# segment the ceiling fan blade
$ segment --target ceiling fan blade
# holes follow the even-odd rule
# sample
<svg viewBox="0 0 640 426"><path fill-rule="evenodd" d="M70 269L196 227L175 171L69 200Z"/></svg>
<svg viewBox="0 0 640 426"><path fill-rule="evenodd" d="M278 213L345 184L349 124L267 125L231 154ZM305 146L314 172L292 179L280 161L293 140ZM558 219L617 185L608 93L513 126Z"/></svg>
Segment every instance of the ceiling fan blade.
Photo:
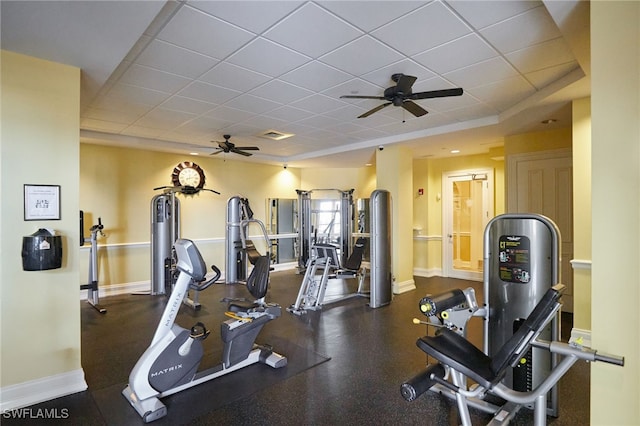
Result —
<svg viewBox="0 0 640 426"><path fill-rule="evenodd" d="M463 88L455 88L453 89L449 89L429 91L416 93L415 93L406 98L408 99L415 100L435 98L443 97L458 96L463 94Z"/></svg>
<svg viewBox="0 0 640 426"><path fill-rule="evenodd" d="M411 101L404 101L401 106L406 110L413 114L414 116L419 117L424 115L428 113L428 111L427 111L417 104Z"/></svg>
<svg viewBox="0 0 640 426"><path fill-rule="evenodd" d="M388 106L389 105L391 105L391 102L388 102L372 109L364 113L357 117L358 118L365 118L374 113Z"/></svg>
<svg viewBox="0 0 640 426"><path fill-rule="evenodd" d="M245 156L249 156L253 155L253 154L246 152L238 150L240 149L234 148L229 151L231 152Z"/></svg>
<svg viewBox="0 0 640 426"><path fill-rule="evenodd" d="M340 96L340 98L357 99L368 99L383 100L387 99L385 97L375 96L370 96L350 95L342 95L344 96Z"/></svg>
<svg viewBox="0 0 640 426"><path fill-rule="evenodd" d="M412 85L414 84L417 78L413 76L403 75L401 75L397 83L397 89L399 92L406 93L410 93Z"/></svg>
<svg viewBox="0 0 640 426"><path fill-rule="evenodd" d="M222 152L224 151L222 149L218 149L218 150L213 152L210 154L208 155L216 155L221 153Z"/></svg>
<svg viewBox="0 0 640 426"><path fill-rule="evenodd" d="M240 146L236 146L235 149L240 150L259 150L259 147L253 146L246 146L244 147Z"/></svg>

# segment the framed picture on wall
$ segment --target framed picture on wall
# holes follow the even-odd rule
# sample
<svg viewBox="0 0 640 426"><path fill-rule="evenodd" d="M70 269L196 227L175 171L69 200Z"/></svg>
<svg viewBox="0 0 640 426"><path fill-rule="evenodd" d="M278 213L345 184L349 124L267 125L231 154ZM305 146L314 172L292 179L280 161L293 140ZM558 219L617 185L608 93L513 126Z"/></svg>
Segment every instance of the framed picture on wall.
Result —
<svg viewBox="0 0 640 426"><path fill-rule="evenodd" d="M24 184L24 221L35 220L60 220L61 215L60 196L60 185L34 185Z"/></svg>

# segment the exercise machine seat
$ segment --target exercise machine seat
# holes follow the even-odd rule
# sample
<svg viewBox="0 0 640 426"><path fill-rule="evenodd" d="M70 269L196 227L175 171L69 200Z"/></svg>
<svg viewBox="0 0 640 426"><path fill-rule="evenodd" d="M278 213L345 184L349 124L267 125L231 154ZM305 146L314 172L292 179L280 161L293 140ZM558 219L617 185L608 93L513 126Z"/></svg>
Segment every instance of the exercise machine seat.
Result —
<svg viewBox="0 0 640 426"><path fill-rule="evenodd" d="M252 296L257 299L261 299L265 297L268 289L269 282L270 260L268 256L259 256L256 261L246 283L246 287ZM231 303L228 308L232 312L245 312L249 310L261 306L256 302L251 304Z"/></svg>
<svg viewBox="0 0 640 426"><path fill-rule="evenodd" d="M549 289L531 313L509 340L503 345L493 358L489 357L463 337L451 330L446 328L440 329L435 336L426 336L418 339L416 343L420 349L443 364L447 365L466 376L485 388L490 389L504 378L508 368L515 365L527 351L532 341L542 330L550 316L554 311L565 287L561 284L557 284Z"/></svg>
<svg viewBox="0 0 640 426"><path fill-rule="evenodd" d="M359 237L355 243L351 254L345 263L342 269L352 271L357 271L360 269L363 258L367 240L363 237Z"/></svg>

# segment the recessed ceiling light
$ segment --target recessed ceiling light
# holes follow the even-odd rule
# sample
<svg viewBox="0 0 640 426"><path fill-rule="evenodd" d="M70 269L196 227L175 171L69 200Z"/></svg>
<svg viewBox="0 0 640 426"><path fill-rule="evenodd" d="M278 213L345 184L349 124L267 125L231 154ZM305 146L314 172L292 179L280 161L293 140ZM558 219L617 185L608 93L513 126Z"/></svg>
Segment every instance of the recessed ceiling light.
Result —
<svg viewBox="0 0 640 426"><path fill-rule="evenodd" d="M200 154L196 152L191 152L190 155L198 156Z"/></svg>
<svg viewBox="0 0 640 426"><path fill-rule="evenodd" d="M550 118L552 119L548 119L541 121L541 123L546 125L551 124L557 122L557 121L558 120Z"/></svg>
<svg viewBox="0 0 640 426"><path fill-rule="evenodd" d="M456 149L454 149L450 151L450 153L455 154L460 153L460 150Z"/></svg>

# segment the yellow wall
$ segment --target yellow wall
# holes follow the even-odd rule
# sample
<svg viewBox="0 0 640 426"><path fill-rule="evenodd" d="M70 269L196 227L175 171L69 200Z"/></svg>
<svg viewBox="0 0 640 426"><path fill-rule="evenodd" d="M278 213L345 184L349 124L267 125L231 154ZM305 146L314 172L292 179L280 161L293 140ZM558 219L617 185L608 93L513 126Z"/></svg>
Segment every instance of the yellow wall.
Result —
<svg viewBox="0 0 640 426"><path fill-rule="evenodd" d="M591 425L637 425L640 418L640 286L640 84L640 2L613 2L591 1L591 58L592 195L592 300L594 312L601 314L593 316L591 333L593 347L602 351L626 356L623 368L600 363L591 364Z"/></svg>
<svg viewBox="0 0 640 426"><path fill-rule="evenodd" d="M80 371L79 384L85 386L80 363L80 316L78 298L79 269L78 264L78 176L80 69L3 51L1 55L1 197L2 211L0 232L1 292L1 341L0 386L4 388L10 385L69 372ZM55 229L63 238L64 257L62 268L44 271L23 271L21 256L22 237L46 227ZM43 221L24 221L23 184L49 184L61 186L61 220Z"/></svg>
<svg viewBox="0 0 640 426"><path fill-rule="evenodd" d="M510 155L517 154L566 148L571 148L572 144L571 126L559 129L515 135L505 137L504 150L505 159Z"/></svg>
<svg viewBox="0 0 640 426"><path fill-rule="evenodd" d="M369 198L370 194L375 189L375 168L369 167L364 167L360 168L323 168L301 169L300 173L301 177L300 187L296 189L308 190L317 189L334 189L345 190L354 189L353 195L354 199L363 198Z"/></svg>
<svg viewBox="0 0 640 426"><path fill-rule="evenodd" d="M255 218L266 221L266 198L296 198L295 190L300 184L300 169L271 166L199 156L191 156L88 144L81 144L81 181L80 204L85 213L85 235L88 236L88 229L101 216L107 238L99 238L99 245L107 245L107 250L100 250L100 286L148 281L150 272L150 217L151 199L162 191L153 191L154 187L171 186L171 174L174 167L182 161L193 161L203 168L206 178L205 187L219 191L220 195L205 191L190 196L179 194L181 217L181 237L196 240L206 260L224 269L224 243L227 199L238 194L249 199ZM83 251L82 278L88 267L88 249ZM249 232L253 235L258 233L258 228L251 228Z"/></svg>
<svg viewBox="0 0 640 426"><path fill-rule="evenodd" d="M205 187L219 191L221 196L204 191L192 196L178 195L181 208L181 236L195 240L205 259L224 270L224 243L227 200L236 194L249 198L255 218L266 222L266 198L297 198L296 189L330 188L353 189L356 198L369 196L375 183L375 174L370 167L347 169L308 169L288 168L201 156L191 156L88 144L80 144L80 207L85 213L85 236L89 237L89 228L101 217L106 237L99 237L99 282L102 289L117 292L118 285L137 283L143 286L147 285L150 272L150 202L157 193L153 188L171 184L172 169L181 161L193 161L203 168L206 178ZM89 252L88 245L81 250L81 282L87 281ZM250 234L257 235L258 228L250 228Z"/></svg>
<svg viewBox="0 0 640 426"><path fill-rule="evenodd" d="M574 265L573 275L574 313L574 328L587 331L591 329L591 271L590 267L591 257L591 168L591 98L583 98L573 102L572 108L573 112L573 142L572 146L573 164L573 218L574 258L581 263Z"/></svg>

